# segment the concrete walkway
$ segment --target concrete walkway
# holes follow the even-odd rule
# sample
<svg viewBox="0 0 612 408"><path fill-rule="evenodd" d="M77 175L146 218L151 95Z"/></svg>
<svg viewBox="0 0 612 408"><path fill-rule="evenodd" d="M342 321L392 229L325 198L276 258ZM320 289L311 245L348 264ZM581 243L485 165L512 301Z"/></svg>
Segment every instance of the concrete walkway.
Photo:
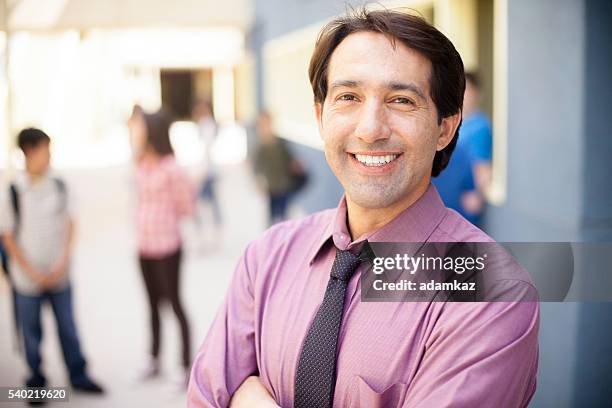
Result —
<svg viewBox="0 0 612 408"><path fill-rule="evenodd" d="M64 172L76 197L79 217L78 242L75 251L72 276L76 317L82 343L92 376L105 386L107 393L102 398L71 394L69 403L54 403L49 406L90 407L185 407L185 392L178 390L172 379L179 371L179 329L169 306L162 315L162 359L166 375L147 384L134 381L135 374L147 356L149 337L148 313L144 288L136 261L130 167L123 166L92 170L77 170ZM248 167L243 163L223 169L219 192L225 224L223 240L215 251L203 252L200 247L200 233L192 222L185 225L186 251L183 264L182 287L186 309L191 322L194 354L201 343L216 311L222 300L234 267L246 244L259 235L265 226L265 202L255 189ZM0 278L0 386L20 386L27 373L25 364L13 348L9 289ZM63 386L68 384L50 307L43 312L44 341L42 349L45 373L52 386ZM19 404L0 404L4 406L23 406Z"/></svg>

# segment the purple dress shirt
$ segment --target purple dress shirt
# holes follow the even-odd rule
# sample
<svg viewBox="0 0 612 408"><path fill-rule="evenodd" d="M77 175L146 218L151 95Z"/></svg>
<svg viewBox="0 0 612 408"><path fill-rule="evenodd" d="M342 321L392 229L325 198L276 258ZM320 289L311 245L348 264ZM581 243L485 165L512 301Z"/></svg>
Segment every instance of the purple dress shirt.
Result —
<svg viewBox="0 0 612 408"><path fill-rule="evenodd" d="M337 376L333 407L525 407L535 391L538 351L539 306L537 302L454 303L450 302L361 302L359 280L363 264L353 276L347 288L343 320L338 341ZM295 374L303 340L323 299L336 249L346 250L361 245L364 239L374 242L490 242L491 238L453 211L445 207L434 187L430 185L426 193L391 222L356 241L351 241L346 222L346 203L344 198L337 209L320 212L306 218L276 225L247 247L236 269L227 295L194 362L188 392L188 407L226 407L235 391L248 376L255 373L281 407L293 407ZM517 284L530 285L522 280Z"/></svg>

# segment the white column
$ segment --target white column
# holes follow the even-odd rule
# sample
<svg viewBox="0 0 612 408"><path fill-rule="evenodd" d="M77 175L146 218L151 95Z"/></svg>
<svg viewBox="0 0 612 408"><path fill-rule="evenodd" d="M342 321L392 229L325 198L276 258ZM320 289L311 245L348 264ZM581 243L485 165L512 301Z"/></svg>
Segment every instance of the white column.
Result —
<svg viewBox="0 0 612 408"><path fill-rule="evenodd" d="M478 42L477 31L478 27L477 12L477 4L476 0L435 0L434 7L434 25L449 37L459 52L468 71L477 68L478 64Z"/></svg>
<svg viewBox="0 0 612 408"><path fill-rule="evenodd" d="M219 123L224 124L233 123L235 120L235 96L234 83L233 66L222 66L213 68L212 80L213 96L213 106L215 118Z"/></svg>

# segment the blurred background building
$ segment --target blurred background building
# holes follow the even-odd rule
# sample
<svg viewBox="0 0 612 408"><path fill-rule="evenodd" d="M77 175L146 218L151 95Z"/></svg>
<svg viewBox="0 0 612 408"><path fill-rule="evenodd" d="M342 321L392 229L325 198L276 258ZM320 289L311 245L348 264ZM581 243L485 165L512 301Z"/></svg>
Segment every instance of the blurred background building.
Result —
<svg viewBox="0 0 612 408"><path fill-rule="evenodd" d="M197 168L202 146L189 114L195 99L211 100L220 131L213 154L222 169L220 197L227 224L222 251L188 260L186 291L197 325L194 336L198 345L217 307L239 253L265 227L264 200L255 190L246 160L254 145L253 122L258 111L266 108L275 119L275 127L310 173L310 181L294 203L294 215L335 207L343 191L326 164L316 126L307 69L317 33L326 21L363 2L327 0L177 0L172 2L143 0L2 0L0 11L0 104L3 114L0 129L0 166L6 180L23 161L13 147L15 134L24 126L40 126L53 137L53 165L74 183L80 203L83 233L79 246L78 308L94 363L112 351L126 357L139 352L140 337L130 341L130 316L141 312L139 295L133 301L129 287L137 292L137 276L131 252L129 165L131 160L126 121L135 103L150 111L166 105L178 116L171 133L180 163ZM483 228L497 241L612 241L612 134L608 108L612 95L608 69L612 64L612 2L601 0L403 0L378 2L374 7L409 7L437 26L454 41L468 69L480 73L483 95L482 108L493 120L493 176ZM606 406L612 399L612 305L608 303L544 303L542 307L538 388L531 407ZM17 385L22 379L14 372L20 361L9 356L11 343L7 322L0 332L0 385ZM98 364L102 380L123 367L111 360ZM583 257L575 260L577 268L591 269L598 259ZM103 337L112 325L129 336L109 335L105 344L89 331ZM105 298L96 289L118 290L115 299ZM115 387L125 393L138 392L118 383ZM1 299L3 316L8 306L4 290Z"/></svg>

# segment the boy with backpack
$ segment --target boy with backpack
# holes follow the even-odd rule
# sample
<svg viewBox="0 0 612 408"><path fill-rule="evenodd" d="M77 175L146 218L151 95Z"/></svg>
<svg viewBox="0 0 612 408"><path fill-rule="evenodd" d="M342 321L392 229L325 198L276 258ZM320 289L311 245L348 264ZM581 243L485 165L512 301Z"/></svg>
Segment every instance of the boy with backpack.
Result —
<svg viewBox="0 0 612 408"><path fill-rule="evenodd" d="M72 292L69 277L70 262L74 228L69 199L64 182L49 173L50 153L50 137L41 130L27 127L18 134L18 144L25 157L26 169L11 185L1 213L0 231L9 259L10 281L14 290L17 318L23 339L26 359L31 373L25 384L29 387L46 387L46 380L41 369L40 345L42 338L40 314L43 303L50 302L55 317L64 358L74 390L98 394L104 392L85 372L86 362L82 354L72 309Z"/></svg>

